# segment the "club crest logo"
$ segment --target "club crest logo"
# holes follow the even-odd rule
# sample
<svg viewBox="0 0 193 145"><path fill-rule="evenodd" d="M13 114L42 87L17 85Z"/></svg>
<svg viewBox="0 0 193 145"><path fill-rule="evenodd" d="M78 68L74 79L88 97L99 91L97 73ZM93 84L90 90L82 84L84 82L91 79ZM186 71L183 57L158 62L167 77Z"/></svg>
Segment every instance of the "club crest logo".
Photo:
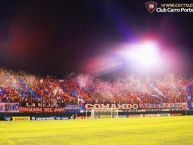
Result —
<svg viewBox="0 0 193 145"><path fill-rule="evenodd" d="M147 9L149 13L152 13L156 10L157 6L157 2L150 1L145 3Z"/></svg>

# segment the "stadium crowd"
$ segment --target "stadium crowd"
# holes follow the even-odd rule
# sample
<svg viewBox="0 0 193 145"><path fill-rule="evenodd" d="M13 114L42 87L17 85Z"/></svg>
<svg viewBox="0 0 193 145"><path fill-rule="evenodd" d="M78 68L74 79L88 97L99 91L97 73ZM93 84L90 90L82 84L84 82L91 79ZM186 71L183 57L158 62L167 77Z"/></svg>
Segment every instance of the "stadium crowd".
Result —
<svg viewBox="0 0 193 145"><path fill-rule="evenodd" d="M187 84L193 81L190 79L186 79L182 77L174 75L167 76L153 77L138 77L130 76L112 81L108 81L101 78L85 74L71 75L68 76L64 79L56 79L52 77L42 77L30 75L23 73L16 73L2 69L0 71L0 102L20 102L20 106L39 107L41 106L46 107L62 107L66 104L89 103L136 103L140 104L147 103L152 103L156 104L163 103L170 103L187 102Z"/></svg>

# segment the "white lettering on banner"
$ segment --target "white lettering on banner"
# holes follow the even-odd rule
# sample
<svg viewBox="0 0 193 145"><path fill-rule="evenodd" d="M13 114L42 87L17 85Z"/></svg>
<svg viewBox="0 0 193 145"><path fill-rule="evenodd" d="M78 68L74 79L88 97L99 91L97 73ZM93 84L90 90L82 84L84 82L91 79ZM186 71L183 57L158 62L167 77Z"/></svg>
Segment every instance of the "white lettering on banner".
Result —
<svg viewBox="0 0 193 145"><path fill-rule="evenodd" d="M117 109L116 104L111 104L111 108L114 109L116 109L116 107Z"/></svg>
<svg viewBox="0 0 193 145"><path fill-rule="evenodd" d="M175 109L180 110L187 110L187 103L185 102L181 103L169 103L155 104L151 104L147 103L143 104L85 104L85 109L89 110L96 109L110 109L127 110L137 110L139 111L145 109L145 110L150 109L156 109L154 110L158 109L159 111L161 108L163 112L165 110L163 109L171 110Z"/></svg>
<svg viewBox="0 0 193 145"><path fill-rule="evenodd" d="M138 107L138 104L133 104L133 109L138 109L139 105Z"/></svg>
<svg viewBox="0 0 193 145"><path fill-rule="evenodd" d="M143 104L139 104L140 109L141 108L148 109L169 109L178 108L184 110L188 109L187 108L187 103L183 102L184 103L169 103L155 104L149 104L147 103Z"/></svg>
<svg viewBox="0 0 193 145"><path fill-rule="evenodd" d="M107 110L110 106L110 104L106 104L105 106L105 104L101 104L102 109L103 108L107 108Z"/></svg>
<svg viewBox="0 0 193 145"><path fill-rule="evenodd" d="M112 109L127 110L134 109L138 109L138 104L105 104L107 105L103 104L85 104L85 108L88 110L97 109Z"/></svg>
<svg viewBox="0 0 193 145"><path fill-rule="evenodd" d="M19 103L0 103L0 112L19 112Z"/></svg>

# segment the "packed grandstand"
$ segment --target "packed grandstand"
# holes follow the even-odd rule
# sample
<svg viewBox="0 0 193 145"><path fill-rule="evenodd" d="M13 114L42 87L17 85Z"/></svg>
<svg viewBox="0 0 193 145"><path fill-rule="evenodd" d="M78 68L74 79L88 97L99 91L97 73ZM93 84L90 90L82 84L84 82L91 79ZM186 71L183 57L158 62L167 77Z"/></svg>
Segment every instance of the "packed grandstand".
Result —
<svg viewBox="0 0 193 145"><path fill-rule="evenodd" d="M102 79L103 78L84 74L73 74L68 76L63 79L56 79L52 77L42 77L31 75L24 73L17 73L3 69L0 69L0 103L4 102L8 103L19 102L20 107L52 107L59 108L63 107L67 104L88 104L86 103L95 104L99 103L106 104L119 104L123 103L132 104L141 104L148 103L152 104L171 103L176 103L187 102L188 100L187 84L191 84L192 80L190 79L186 79L180 76L174 75L163 76L155 77L138 77L130 76L123 78L111 81Z"/></svg>

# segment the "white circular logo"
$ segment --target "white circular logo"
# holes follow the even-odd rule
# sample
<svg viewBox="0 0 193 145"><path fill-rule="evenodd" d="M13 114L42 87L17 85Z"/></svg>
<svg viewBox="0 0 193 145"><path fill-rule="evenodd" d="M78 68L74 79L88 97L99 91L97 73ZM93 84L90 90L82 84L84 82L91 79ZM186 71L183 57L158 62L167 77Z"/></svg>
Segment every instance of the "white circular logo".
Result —
<svg viewBox="0 0 193 145"><path fill-rule="evenodd" d="M153 9L154 8L154 4L150 4L147 6L151 9Z"/></svg>

